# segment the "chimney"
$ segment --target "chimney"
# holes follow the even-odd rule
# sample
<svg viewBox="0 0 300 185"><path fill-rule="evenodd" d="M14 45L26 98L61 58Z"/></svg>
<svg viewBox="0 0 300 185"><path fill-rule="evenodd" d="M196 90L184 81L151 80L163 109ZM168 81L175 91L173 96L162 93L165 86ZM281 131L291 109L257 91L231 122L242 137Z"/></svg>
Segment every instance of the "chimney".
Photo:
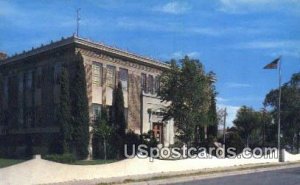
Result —
<svg viewBox="0 0 300 185"><path fill-rule="evenodd" d="M7 54L1 51L0 52L0 61L3 60L5 60L7 58Z"/></svg>

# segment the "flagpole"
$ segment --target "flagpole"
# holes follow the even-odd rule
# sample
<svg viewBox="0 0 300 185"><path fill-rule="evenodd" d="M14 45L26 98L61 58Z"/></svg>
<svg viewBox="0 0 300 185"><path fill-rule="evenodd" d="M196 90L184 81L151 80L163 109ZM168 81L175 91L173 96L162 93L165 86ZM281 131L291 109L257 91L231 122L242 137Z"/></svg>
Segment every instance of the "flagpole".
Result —
<svg viewBox="0 0 300 185"><path fill-rule="evenodd" d="M280 155L281 153L281 146L280 142L281 132L281 66L282 60L280 55L280 60L278 61L279 63L278 73L279 83L279 89L278 106L278 154L279 162L281 162L281 160L282 160Z"/></svg>

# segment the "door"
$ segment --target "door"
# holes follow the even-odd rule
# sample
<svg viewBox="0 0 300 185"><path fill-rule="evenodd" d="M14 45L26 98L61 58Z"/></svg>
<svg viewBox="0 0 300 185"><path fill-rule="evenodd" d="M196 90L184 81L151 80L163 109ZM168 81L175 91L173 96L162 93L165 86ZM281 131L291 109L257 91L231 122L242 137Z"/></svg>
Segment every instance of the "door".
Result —
<svg viewBox="0 0 300 185"><path fill-rule="evenodd" d="M154 136L159 143L163 143L163 124L161 123L153 123L153 130Z"/></svg>

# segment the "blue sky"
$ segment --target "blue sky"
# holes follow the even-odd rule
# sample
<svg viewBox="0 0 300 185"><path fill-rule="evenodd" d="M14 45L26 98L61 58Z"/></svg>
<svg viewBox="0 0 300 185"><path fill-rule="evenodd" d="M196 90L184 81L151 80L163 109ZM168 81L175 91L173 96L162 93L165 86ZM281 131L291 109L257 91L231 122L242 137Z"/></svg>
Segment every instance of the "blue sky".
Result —
<svg viewBox="0 0 300 185"><path fill-rule="evenodd" d="M204 64L207 71L212 70L217 74L218 107L227 107L229 114L229 123L233 120L237 109L242 105L247 105L260 110L266 93L271 89L277 87L277 72L273 70L262 70L263 66L278 56L282 54L283 82L287 81L293 73L300 71L300 0L217 0L203 1L195 0L185 1L181 0L173 1L155 0L151 1L135 0L120 1L114 0L90 0L84 1L56 0L26 1L0 0L0 50L6 52L11 55L55 40L72 35L76 29L76 9L81 8L80 36L143 55L148 56L164 61L173 58L181 58L186 54L193 58L198 58Z"/></svg>

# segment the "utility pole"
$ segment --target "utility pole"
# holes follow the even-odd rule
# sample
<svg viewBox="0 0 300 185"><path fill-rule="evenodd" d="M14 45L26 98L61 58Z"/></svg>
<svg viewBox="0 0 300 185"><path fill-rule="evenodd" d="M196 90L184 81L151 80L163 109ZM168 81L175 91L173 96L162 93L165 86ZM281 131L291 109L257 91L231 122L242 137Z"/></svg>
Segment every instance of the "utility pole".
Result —
<svg viewBox="0 0 300 185"><path fill-rule="evenodd" d="M80 9L79 7L76 11L76 15L77 13L76 18L76 35L78 38L79 34L79 26L80 18L79 11L80 13Z"/></svg>
<svg viewBox="0 0 300 185"><path fill-rule="evenodd" d="M226 121L227 111L226 106L223 113L223 143L225 147L226 137Z"/></svg>
<svg viewBox="0 0 300 185"><path fill-rule="evenodd" d="M266 133L266 116L267 112L266 114L266 109L265 106L262 110L262 114L263 120L262 118L263 124L263 144L262 142L263 147L265 147Z"/></svg>

